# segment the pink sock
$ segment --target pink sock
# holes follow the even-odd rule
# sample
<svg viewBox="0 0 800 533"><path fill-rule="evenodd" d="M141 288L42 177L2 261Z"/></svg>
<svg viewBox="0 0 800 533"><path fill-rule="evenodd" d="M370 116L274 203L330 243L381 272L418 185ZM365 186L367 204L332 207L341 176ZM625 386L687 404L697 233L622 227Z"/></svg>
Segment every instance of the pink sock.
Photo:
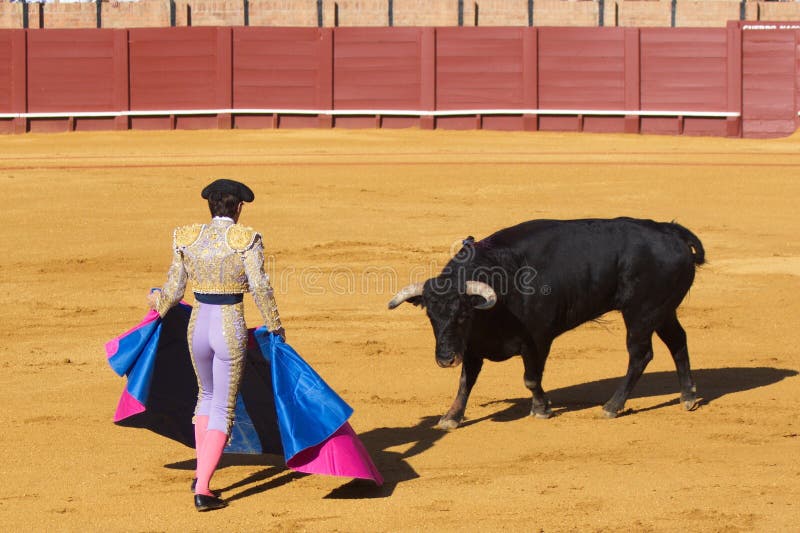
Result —
<svg viewBox="0 0 800 533"><path fill-rule="evenodd" d="M225 446L228 438L227 434L216 430L209 430L204 439L202 449L199 451L197 463L197 481L195 489L195 494L201 494L209 496L213 496L209 489L210 480L217 466Z"/></svg>
<svg viewBox="0 0 800 533"><path fill-rule="evenodd" d="M200 452L206 435L209 418L207 415L199 415L195 417L194 427L196 450L196 457L199 463ZM195 477L197 477L197 470L195 473Z"/></svg>

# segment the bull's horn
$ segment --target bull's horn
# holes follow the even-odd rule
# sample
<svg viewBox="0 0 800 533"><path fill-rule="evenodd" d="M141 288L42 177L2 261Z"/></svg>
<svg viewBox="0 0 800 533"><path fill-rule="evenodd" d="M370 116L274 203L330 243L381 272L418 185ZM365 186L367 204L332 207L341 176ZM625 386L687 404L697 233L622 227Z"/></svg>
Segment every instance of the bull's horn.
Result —
<svg viewBox="0 0 800 533"><path fill-rule="evenodd" d="M387 305L390 310L395 308L410 298L422 295L423 291L423 283L413 283L400 290Z"/></svg>
<svg viewBox="0 0 800 533"><path fill-rule="evenodd" d="M497 296L493 288L485 283L477 281L466 281L466 295L475 295L480 296L484 299L483 303L473 306L477 309L487 309L491 308L496 304Z"/></svg>

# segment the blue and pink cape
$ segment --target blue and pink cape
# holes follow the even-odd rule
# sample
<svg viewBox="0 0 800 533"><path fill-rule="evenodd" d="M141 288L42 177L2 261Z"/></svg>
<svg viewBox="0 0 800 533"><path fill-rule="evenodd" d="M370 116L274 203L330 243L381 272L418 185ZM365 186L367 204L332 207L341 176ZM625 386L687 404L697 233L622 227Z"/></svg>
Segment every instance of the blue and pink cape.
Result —
<svg viewBox="0 0 800 533"><path fill-rule="evenodd" d="M299 472L368 479L381 486L383 479L348 421L353 411L302 358L296 351L279 337L261 328L251 331L245 368L236 405L235 420L225 453L283 454L288 467ZM191 306L182 302L161 319L155 311L149 312L139 324L106 344L108 362L117 374L127 376L127 383L117 406L114 422L121 426L145 428L194 448L193 414L198 393L197 382L190 360L186 335Z"/></svg>

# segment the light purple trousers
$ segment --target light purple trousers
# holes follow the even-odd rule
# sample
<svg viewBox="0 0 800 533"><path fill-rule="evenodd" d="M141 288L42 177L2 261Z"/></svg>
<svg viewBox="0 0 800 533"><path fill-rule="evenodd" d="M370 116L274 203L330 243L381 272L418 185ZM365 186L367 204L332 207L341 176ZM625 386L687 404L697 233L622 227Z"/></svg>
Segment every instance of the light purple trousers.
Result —
<svg viewBox="0 0 800 533"><path fill-rule="evenodd" d="M189 346L198 383L199 392L195 416L209 416L208 430L217 430L229 435L234 419L235 405L245 360L248 336L247 328L244 319L244 304L217 305L198 303L192 310L188 331Z"/></svg>

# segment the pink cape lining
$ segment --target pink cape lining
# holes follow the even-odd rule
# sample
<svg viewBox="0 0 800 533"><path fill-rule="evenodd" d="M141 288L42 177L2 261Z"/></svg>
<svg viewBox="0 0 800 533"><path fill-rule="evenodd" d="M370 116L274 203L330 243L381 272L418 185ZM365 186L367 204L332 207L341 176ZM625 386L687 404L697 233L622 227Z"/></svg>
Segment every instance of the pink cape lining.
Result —
<svg viewBox="0 0 800 533"><path fill-rule="evenodd" d="M345 422L332 436L319 445L303 450L288 461L287 466L295 471L312 474L321 474L372 480L379 486L383 484L383 478L374 465L367 451L348 422Z"/></svg>
<svg viewBox="0 0 800 533"><path fill-rule="evenodd" d="M106 343L105 346L107 357L108 359L117 353L119 346L120 339L151 323L159 317L158 313L154 310L150 310L145 316L140 323L129 330Z"/></svg>
<svg viewBox="0 0 800 533"><path fill-rule="evenodd" d="M129 394L127 390L123 390L123 392L118 403L117 409L114 416L114 422L117 422L126 418L145 411L145 406L135 398Z"/></svg>

